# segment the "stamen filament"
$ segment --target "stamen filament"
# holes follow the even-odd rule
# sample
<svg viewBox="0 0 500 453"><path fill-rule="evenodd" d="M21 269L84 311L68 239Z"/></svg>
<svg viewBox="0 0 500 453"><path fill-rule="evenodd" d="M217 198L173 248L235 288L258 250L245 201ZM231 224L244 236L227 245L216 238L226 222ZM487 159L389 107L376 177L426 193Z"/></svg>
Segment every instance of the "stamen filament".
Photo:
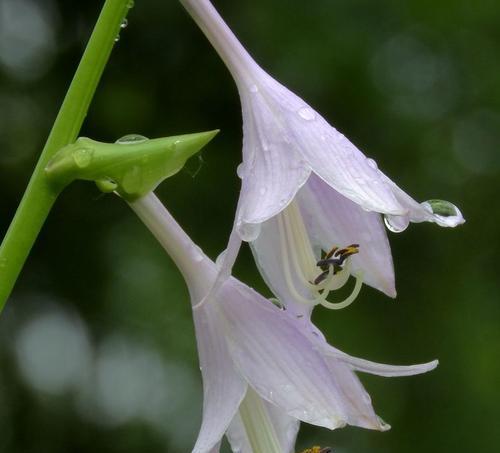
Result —
<svg viewBox="0 0 500 453"><path fill-rule="evenodd" d="M294 285L289 264L288 250L286 242L286 235L282 217L281 215L278 215L278 223L280 231L280 246L282 254L283 264L284 273L287 286L293 298L298 301L303 303L310 304L314 304L314 301L306 298L300 294L298 292Z"/></svg>
<svg viewBox="0 0 500 453"><path fill-rule="evenodd" d="M350 305L358 296L362 286L363 280L361 275L356 275L355 277L356 279L355 286L351 294L344 301L335 303L329 302L325 300L320 301L320 304L327 308L336 310L344 308Z"/></svg>

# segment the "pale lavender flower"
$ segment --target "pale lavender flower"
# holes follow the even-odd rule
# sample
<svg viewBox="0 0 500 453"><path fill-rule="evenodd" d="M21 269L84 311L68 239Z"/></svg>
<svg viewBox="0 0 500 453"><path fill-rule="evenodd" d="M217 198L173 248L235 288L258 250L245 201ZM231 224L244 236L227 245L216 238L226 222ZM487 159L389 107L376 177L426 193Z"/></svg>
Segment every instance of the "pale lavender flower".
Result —
<svg viewBox="0 0 500 453"><path fill-rule="evenodd" d="M249 444L257 440L249 435L248 427L259 425L259 435L266 438L269 446L260 451L288 453L292 451L300 421L332 429L349 424L371 429L385 430L390 428L377 417L372 407L370 399L354 372L359 371L385 376L402 376L423 373L434 368L438 362L403 367L378 364L349 356L328 345L323 336L307 317L297 317L288 310L283 310L235 278L226 279L204 304L198 304L213 285L219 268L192 241L152 193L129 204L162 244L183 274L191 296L204 393L202 426L193 451L197 453L216 453L221 439L226 432L235 451L248 452Z"/></svg>
<svg viewBox="0 0 500 453"><path fill-rule="evenodd" d="M321 271L315 264L320 258L321 250L328 251L334 246L340 247L350 244L360 244L359 253L351 259L351 272L360 279L392 297L396 295L392 259L386 232L380 214L384 215L386 227L395 232L403 231L410 222L434 222L441 226L453 227L465 221L457 206L445 201L433 199L419 204L379 170L374 160L368 158L354 145L305 102L262 70L243 47L208 0L180 0L201 28L225 62L237 85L241 100L243 117L243 162L238 170L242 185L235 225L222 271L221 280L228 275L238 252L240 241L236 234L253 245L253 250L265 278L272 288L287 286L287 291L275 292L286 303L297 298L284 297L298 292L314 305L325 300L323 289L314 288L309 285ZM285 250L300 256L298 260L286 262ZM337 288L342 279L332 278L329 285L330 290ZM295 230L305 231L306 238L296 238ZM292 278L285 281L286 266ZM280 236L286 235L285 245L281 246Z"/></svg>

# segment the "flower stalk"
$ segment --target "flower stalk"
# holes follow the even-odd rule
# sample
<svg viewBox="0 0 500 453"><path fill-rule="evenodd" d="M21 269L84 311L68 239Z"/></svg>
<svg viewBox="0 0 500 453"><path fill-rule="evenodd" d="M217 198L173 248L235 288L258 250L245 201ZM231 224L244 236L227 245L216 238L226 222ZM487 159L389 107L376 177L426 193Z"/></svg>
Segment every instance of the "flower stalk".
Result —
<svg viewBox="0 0 500 453"><path fill-rule="evenodd" d="M59 149L75 141L77 137L102 74L109 58L121 25L133 3L129 0L106 0L76 72L65 97L38 162L12 222L0 247L0 311L2 310L10 294L27 257L53 205L64 186L48 180L44 170L49 161Z"/></svg>
<svg viewBox="0 0 500 453"><path fill-rule="evenodd" d="M235 80L246 80L249 85L254 84L250 76L249 69L256 66L252 58L236 37L210 2L205 0L180 0L180 2L188 12L209 40L220 56L228 68Z"/></svg>

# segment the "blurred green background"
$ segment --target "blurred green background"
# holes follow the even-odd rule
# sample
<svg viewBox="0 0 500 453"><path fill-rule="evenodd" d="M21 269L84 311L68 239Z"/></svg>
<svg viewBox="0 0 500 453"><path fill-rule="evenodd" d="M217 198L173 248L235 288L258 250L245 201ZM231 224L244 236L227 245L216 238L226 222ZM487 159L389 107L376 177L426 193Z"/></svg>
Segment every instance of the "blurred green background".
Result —
<svg viewBox="0 0 500 453"><path fill-rule="evenodd" d="M500 391L500 313L498 265L500 215L498 205L500 166L500 5L497 0L474 2L462 0L313 0L309 1L269 0L219 1L215 4L256 59L272 74L311 104L417 199L442 198L458 203L468 222L463 227L448 231L429 224L413 225L402 235L390 234L397 275L398 298L394 301L366 287L354 305L337 313L318 308L314 317L333 345L351 354L381 362L408 364L439 358L439 369L423 376L396 379L362 376L379 415L394 427L387 434L349 427L335 432L303 425L296 450L317 444L333 446L336 453L498 451ZM43 230L0 321L0 452L189 452L200 426L201 386L188 295L178 271L125 204L112 195L102 196L91 183L75 183L62 195ZM84 125L82 135L109 142L131 132L155 137L220 128L223 132L179 174L164 183L157 193L202 249L214 258L225 247L240 186L235 170L241 158L241 115L236 89L226 69L179 3L173 0L136 0ZM102 1L0 0L0 234L4 234L42 147L101 6ZM235 270L239 277L269 296L245 247Z"/></svg>

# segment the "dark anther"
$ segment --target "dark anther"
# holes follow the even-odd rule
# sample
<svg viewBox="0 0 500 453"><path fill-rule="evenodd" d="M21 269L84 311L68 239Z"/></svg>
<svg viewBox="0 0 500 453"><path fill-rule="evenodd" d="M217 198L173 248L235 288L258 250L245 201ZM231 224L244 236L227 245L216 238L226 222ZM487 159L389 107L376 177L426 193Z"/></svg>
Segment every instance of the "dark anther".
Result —
<svg viewBox="0 0 500 453"><path fill-rule="evenodd" d="M341 271L344 263L347 258L359 252L359 244L352 244L339 250L337 247L332 248L325 256L323 259L319 260L316 264L323 272L312 282L316 285L322 282L328 275L330 266L333 266L333 273L334 275ZM335 258L331 257L334 256Z"/></svg>

